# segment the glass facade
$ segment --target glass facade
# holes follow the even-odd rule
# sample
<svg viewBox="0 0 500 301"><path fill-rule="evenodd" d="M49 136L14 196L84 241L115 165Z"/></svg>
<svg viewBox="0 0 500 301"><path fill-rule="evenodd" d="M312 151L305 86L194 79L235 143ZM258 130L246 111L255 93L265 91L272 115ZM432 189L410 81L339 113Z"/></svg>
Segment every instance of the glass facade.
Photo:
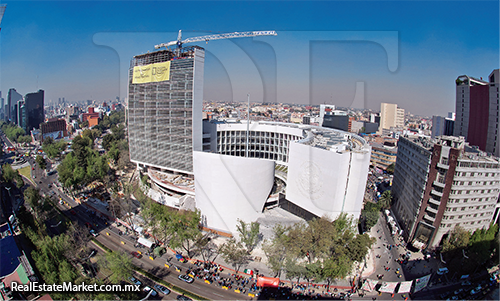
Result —
<svg viewBox="0 0 500 301"><path fill-rule="evenodd" d="M136 56L132 59L129 72L128 122L130 155L132 162L163 169L190 174L193 174L193 150L197 150L197 146L201 144L201 119L202 101L204 50L199 47L182 48L178 53L168 50L163 50ZM170 75L168 80L157 82L133 83L133 75L134 67L160 63L170 61Z"/></svg>

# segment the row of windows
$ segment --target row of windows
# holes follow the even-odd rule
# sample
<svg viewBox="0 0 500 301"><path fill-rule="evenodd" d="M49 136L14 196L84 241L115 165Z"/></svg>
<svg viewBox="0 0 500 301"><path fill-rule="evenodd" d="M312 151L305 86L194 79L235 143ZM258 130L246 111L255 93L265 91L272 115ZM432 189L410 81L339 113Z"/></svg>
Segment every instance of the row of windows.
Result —
<svg viewBox="0 0 500 301"><path fill-rule="evenodd" d="M491 198L476 198L466 199L468 198L462 199L451 199L450 198L449 203L458 203L463 202L461 203L466 203L470 201L471 202L482 202L483 200L486 201L493 201L496 199L493 197Z"/></svg>
<svg viewBox="0 0 500 301"><path fill-rule="evenodd" d="M452 189L451 194L479 194L492 193L499 192L499 189L490 189L486 190L453 190Z"/></svg>
<svg viewBox="0 0 500 301"><path fill-rule="evenodd" d="M500 182L496 181L489 181L491 182L485 181L470 181L466 182L462 181L453 181L453 185L457 185L464 186L466 185L471 186L476 185L474 186L489 185L498 185Z"/></svg>
<svg viewBox="0 0 500 301"><path fill-rule="evenodd" d="M467 222L469 221L463 222L459 223L461 224L467 225L482 224L487 224L491 221L489 219L485 219L483 220L477 221L473 221ZM441 224L441 227L450 227L456 225L454 224Z"/></svg>
<svg viewBox="0 0 500 301"><path fill-rule="evenodd" d="M493 173L495 172L490 173L476 172L457 172L459 171L455 172L455 176L466 177L483 177L481 176L488 177L493 177L498 176L498 173Z"/></svg>
<svg viewBox="0 0 500 301"><path fill-rule="evenodd" d="M497 169L499 168L499 164L493 163L484 163L465 161L460 161L459 164L460 167L475 168L493 168ZM473 174L475 173L470 173Z"/></svg>
<svg viewBox="0 0 500 301"><path fill-rule="evenodd" d="M490 205L477 206L473 206L465 207L467 206L461 207L457 207L449 208L451 207L446 208L446 211L449 212L454 212L458 211L459 208L461 210L459 211L471 210L478 210L482 209L491 208L495 206L496 205L492 204Z"/></svg>

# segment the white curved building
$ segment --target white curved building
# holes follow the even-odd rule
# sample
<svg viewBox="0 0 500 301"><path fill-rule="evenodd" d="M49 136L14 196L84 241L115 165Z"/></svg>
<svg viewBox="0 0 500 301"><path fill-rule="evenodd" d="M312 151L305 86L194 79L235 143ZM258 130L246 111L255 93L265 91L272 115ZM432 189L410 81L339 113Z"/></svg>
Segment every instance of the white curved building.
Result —
<svg viewBox="0 0 500 301"><path fill-rule="evenodd" d="M248 222L254 221L260 216L267 205L277 203L297 214L304 216L328 216L333 219L343 212L359 217L363 201L370 159L370 147L363 139L356 135L337 130L304 125L268 122L254 122L250 124L248 142L248 157L245 157L247 134L245 123L216 123L204 125L205 146L210 145L210 151L195 151L193 156L196 198L196 207L201 210L204 224L207 228L223 232L234 233L238 219ZM278 200L274 194L280 183L284 197Z"/></svg>

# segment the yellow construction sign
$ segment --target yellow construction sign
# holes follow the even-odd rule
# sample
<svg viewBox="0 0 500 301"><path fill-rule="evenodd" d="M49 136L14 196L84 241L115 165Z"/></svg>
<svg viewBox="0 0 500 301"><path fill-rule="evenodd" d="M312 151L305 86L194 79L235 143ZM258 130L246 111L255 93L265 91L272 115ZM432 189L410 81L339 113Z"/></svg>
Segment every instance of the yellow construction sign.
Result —
<svg viewBox="0 0 500 301"><path fill-rule="evenodd" d="M143 66L135 66L133 72L133 78L132 83L135 84L166 81L169 80L170 72L170 61L166 62L156 63Z"/></svg>

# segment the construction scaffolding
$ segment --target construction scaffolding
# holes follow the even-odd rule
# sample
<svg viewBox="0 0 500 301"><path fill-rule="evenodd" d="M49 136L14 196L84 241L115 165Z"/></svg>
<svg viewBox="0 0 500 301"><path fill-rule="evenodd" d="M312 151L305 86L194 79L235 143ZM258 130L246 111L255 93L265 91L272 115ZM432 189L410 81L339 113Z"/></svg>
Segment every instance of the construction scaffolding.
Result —
<svg viewBox="0 0 500 301"><path fill-rule="evenodd" d="M128 119L130 156L132 162L153 166L190 174L193 172L193 162L192 158L193 148L193 124L195 65L203 64L204 52L203 48L195 46L181 49L179 55L169 50L164 50L138 55L131 60L129 72L129 112ZM133 83L133 77L134 67L159 63L170 62L169 79L164 81L156 82Z"/></svg>

